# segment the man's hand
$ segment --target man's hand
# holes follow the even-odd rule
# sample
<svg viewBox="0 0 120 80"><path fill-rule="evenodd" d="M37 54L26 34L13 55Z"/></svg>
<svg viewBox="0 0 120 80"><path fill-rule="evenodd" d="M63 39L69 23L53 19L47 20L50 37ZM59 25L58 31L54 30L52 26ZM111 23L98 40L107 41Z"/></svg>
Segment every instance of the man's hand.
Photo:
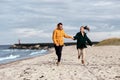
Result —
<svg viewBox="0 0 120 80"><path fill-rule="evenodd" d="M56 46L59 46L59 44L56 44Z"/></svg>

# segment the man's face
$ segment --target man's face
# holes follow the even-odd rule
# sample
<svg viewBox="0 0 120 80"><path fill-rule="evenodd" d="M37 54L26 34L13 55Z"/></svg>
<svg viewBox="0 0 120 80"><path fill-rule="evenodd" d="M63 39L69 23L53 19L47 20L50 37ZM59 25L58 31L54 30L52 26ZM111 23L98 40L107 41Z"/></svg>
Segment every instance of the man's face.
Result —
<svg viewBox="0 0 120 80"><path fill-rule="evenodd" d="M61 31L63 29L63 25L59 25L58 29L59 28Z"/></svg>

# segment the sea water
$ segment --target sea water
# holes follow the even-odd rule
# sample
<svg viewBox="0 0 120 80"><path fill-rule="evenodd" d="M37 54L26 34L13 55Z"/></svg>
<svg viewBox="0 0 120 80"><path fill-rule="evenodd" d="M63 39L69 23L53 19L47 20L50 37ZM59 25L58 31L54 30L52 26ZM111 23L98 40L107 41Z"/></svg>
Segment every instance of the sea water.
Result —
<svg viewBox="0 0 120 80"><path fill-rule="evenodd" d="M43 50L45 49L40 50L36 50L24 49L9 49L10 45L0 45L0 64L12 62L18 60L20 60L25 59L37 56L44 55L48 53L48 50Z"/></svg>

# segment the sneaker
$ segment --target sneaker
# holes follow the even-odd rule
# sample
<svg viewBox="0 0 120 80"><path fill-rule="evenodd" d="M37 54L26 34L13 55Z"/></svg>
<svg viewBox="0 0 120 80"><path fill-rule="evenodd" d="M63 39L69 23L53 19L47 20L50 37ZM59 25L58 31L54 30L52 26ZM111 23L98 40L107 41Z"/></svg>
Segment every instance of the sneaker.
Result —
<svg viewBox="0 0 120 80"><path fill-rule="evenodd" d="M79 54L78 59L80 59L80 55Z"/></svg>
<svg viewBox="0 0 120 80"><path fill-rule="evenodd" d="M82 64L84 64L84 60L81 60Z"/></svg>
<svg viewBox="0 0 120 80"><path fill-rule="evenodd" d="M57 64L58 67L60 64L60 62L55 63Z"/></svg>

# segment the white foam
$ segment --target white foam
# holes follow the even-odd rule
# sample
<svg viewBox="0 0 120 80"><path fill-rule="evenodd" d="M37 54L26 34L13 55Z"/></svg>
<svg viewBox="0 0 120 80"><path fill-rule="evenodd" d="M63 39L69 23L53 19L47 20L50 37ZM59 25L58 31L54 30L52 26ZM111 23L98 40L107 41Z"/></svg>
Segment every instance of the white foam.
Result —
<svg viewBox="0 0 120 80"><path fill-rule="evenodd" d="M39 51L33 52L29 55L34 55L44 53L48 51L46 50L41 50Z"/></svg>
<svg viewBox="0 0 120 80"><path fill-rule="evenodd" d="M12 51L9 49L4 49L6 50L1 50L7 52Z"/></svg>
<svg viewBox="0 0 120 80"><path fill-rule="evenodd" d="M15 52L20 50L17 49L5 49L1 51L8 52Z"/></svg>
<svg viewBox="0 0 120 80"><path fill-rule="evenodd" d="M14 59L20 56L21 55L11 55L7 57L4 57L0 58L0 61L11 59Z"/></svg>
<svg viewBox="0 0 120 80"><path fill-rule="evenodd" d="M14 51L12 52L21 51L32 51L28 49L23 50L21 49L3 49L5 50L1 50L5 52L9 52Z"/></svg>

